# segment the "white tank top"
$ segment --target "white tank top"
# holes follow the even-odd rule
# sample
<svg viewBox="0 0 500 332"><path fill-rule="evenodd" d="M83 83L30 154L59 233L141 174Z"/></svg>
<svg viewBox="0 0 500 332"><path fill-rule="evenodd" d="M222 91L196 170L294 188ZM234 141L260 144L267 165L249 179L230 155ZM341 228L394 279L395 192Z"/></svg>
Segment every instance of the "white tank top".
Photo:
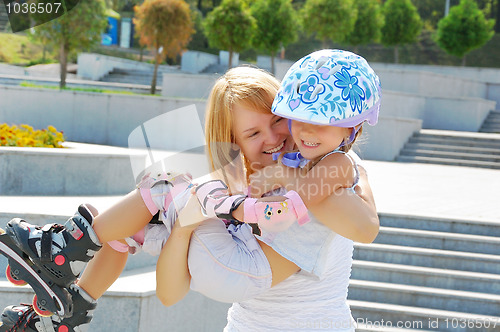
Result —
<svg viewBox="0 0 500 332"><path fill-rule="evenodd" d="M228 322L223 332L235 332L260 331L264 332L285 331L345 331L354 332L356 325L347 302L348 288L352 265L353 241L343 237L331 231L331 235L327 240L327 248L323 248L327 253L321 270L308 272L302 270L296 273L258 297L245 301L233 304L229 310L227 318ZM354 163L356 173L355 186L359 176L357 165L361 164L361 159L351 150L348 155ZM319 223L319 221L310 213L311 223ZM322 224L314 228L321 229Z"/></svg>
<svg viewBox="0 0 500 332"><path fill-rule="evenodd" d="M224 331L226 332L267 331L354 331L355 323L351 315L350 309L346 301L348 287L352 264L353 242L339 235L335 235L329 246L325 272L321 277L304 271L299 271L284 281L273 287L257 298L233 304L228 313L228 323Z"/></svg>

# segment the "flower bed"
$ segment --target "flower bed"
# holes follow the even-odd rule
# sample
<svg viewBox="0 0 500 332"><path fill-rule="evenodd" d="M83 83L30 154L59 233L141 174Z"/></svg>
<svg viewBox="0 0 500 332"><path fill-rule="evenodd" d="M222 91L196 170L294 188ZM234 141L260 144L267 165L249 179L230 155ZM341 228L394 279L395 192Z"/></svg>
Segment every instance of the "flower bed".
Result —
<svg viewBox="0 0 500 332"><path fill-rule="evenodd" d="M15 125L10 126L4 123L0 125L0 146L34 147L62 148L64 147L60 144L65 141L62 130L60 133L55 127L49 125L47 129L37 130L30 126L25 124L19 126Z"/></svg>

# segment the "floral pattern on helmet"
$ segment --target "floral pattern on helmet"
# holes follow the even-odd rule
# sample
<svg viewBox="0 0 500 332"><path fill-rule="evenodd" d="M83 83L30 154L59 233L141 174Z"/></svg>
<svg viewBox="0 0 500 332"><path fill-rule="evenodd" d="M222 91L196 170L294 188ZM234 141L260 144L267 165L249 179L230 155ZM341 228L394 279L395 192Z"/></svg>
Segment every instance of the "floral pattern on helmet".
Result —
<svg viewBox="0 0 500 332"><path fill-rule="evenodd" d="M302 102L309 104L315 102L319 99L319 95L325 93L325 88L323 84L319 83L319 78L315 75L309 75L305 81L301 84L300 84L298 93L301 97Z"/></svg>

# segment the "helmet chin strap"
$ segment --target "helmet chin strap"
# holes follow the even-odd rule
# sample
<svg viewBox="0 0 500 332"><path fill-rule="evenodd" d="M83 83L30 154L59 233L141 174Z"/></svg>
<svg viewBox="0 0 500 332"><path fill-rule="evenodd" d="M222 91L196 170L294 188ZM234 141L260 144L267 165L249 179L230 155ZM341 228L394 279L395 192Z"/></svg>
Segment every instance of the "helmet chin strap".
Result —
<svg viewBox="0 0 500 332"><path fill-rule="evenodd" d="M345 140L335 149L338 149L342 147L343 146L351 144L354 140L356 135L362 126L362 124L360 124L352 128L351 133L349 137L347 143Z"/></svg>

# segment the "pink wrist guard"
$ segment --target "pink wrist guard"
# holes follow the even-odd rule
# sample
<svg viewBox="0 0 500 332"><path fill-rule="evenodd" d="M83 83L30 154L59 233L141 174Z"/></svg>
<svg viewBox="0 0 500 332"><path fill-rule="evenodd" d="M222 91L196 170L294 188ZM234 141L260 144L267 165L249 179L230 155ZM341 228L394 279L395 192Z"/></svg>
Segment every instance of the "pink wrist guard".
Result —
<svg viewBox="0 0 500 332"><path fill-rule="evenodd" d="M227 186L220 180L213 180L199 185L196 189L196 194L199 202L202 208L202 212L205 216L213 218L216 217L220 219L235 220L232 214L235 209L243 202L246 196L239 194L229 196L227 192Z"/></svg>
<svg viewBox="0 0 500 332"><path fill-rule="evenodd" d="M310 221L310 219L307 213L307 209L300 197L295 191L290 191L284 195L287 199L282 202L258 202L257 199L251 198L247 198L244 203L244 221L247 223L257 223L262 230L274 233L285 230L295 222L302 225Z"/></svg>

